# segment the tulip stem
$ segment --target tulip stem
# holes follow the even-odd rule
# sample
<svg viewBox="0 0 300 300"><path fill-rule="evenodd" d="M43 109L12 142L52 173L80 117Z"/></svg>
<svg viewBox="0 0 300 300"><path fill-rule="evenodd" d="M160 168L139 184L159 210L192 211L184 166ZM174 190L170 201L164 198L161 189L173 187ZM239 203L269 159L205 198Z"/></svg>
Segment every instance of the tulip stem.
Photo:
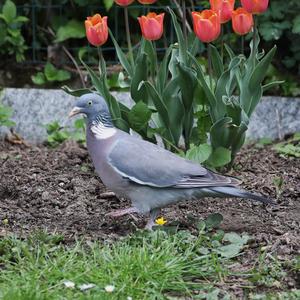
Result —
<svg viewBox="0 0 300 300"><path fill-rule="evenodd" d="M221 58L223 64L224 56L224 25L221 24Z"/></svg>
<svg viewBox="0 0 300 300"><path fill-rule="evenodd" d="M243 56L244 54L244 35L242 35L241 38L241 52Z"/></svg>
<svg viewBox="0 0 300 300"><path fill-rule="evenodd" d="M99 68L100 76L102 76L103 75L105 71L103 65L103 56L101 47L99 47L101 46L97 47L99 60Z"/></svg>
<svg viewBox="0 0 300 300"><path fill-rule="evenodd" d="M186 9L186 5L185 0L182 0L182 10L183 14L182 18L183 24L182 23L183 27L183 31L185 42L186 44L187 42L187 20Z"/></svg>
<svg viewBox="0 0 300 300"><path fill-rule="evenodd" d="M126 5L124 8L125 25L126 31L127 44L128 46L129 57L132 67L134 64L133 53L131 41L129 25L128 9Z"/></svg>
<svg viewBox="0 0 300 300"><path fill-rule="evenodd" d="M210 44L207 45L208 51L208 70L209 78L210 88L212 91L213 86L212 85L212 68L211 53L211 48Z"/></svg>

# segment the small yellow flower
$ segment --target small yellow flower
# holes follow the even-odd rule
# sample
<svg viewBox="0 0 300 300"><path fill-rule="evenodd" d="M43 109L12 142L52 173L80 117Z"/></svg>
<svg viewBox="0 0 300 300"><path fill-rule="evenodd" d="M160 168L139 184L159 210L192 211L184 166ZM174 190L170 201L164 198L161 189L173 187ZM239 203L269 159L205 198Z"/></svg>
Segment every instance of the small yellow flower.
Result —
<svg viewBox="0 0 300 300"><path fill-rule="evenodd" d="M157 221L155 221L157 225L163 226L163 225L167 223L167 221L162 217L159 218L155 220Z"/></svg>

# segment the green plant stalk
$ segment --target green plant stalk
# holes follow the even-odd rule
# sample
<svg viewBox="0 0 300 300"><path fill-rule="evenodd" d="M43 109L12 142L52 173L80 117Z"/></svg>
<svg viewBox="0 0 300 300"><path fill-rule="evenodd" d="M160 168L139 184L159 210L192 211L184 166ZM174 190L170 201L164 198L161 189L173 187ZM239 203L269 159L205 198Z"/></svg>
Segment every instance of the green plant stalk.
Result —
<svg viewBox="0 0 300 300"><path fill-rule="evenodd" d="M221 41L221 54L222 64L224 61L224 26L226 26L221 24L221 37L220 35Z"/></svg>
<svg viewBox="0 0 300 300"><path fill-rule="evenodd" d="M241 53L243 56L245 51L244 50L244 45L245 41L244 36L243 34L241 37Z"/></svg>
<svg viewBox="0 0 300 300"><path fill-rule="evenodd" d="M253 41L253 46L256 47L257 39L256 40L257 30L257 25L258 27L257 21L257 17L256 19L255 15L253 15L254 24ZM253 62L255 67L256 57L254 54L253 59L254 61Z"/></svg>
<svg viewBox="0 0 300 300"><path fill-rule="evenodd" d="M125 6L124 9L125 24L126 32L127 44L128 46L129 58L132 66L134 66L133 50L131 40L129 25L128 8L129 7Z"/></svg>
<svg viewBox="0 0 300 300"><path fill-rule="evenodd" d="M208 60L208 68L209 80L210 88L212 91L213 86L212 85L212 65L211 54L211 50L210 43L207 44Z"/></svg>
<svg viewBox="0 0 300 300"><path fill-rule="evenodd" d="M104 71L102 68L101 61L102 63L103 57L102 50L100 46L98 48L97 46L99 61L99 68L100 76L102 76Z"/></svg>
<svg viewBox="0 0 300 300"><path fill-rule="evenodd" d="M183 17L183 21L182 19L183 23L182 25L183 27L183 32L185 43L187 43L187 28L186 24L187 20L186 11L186 4L185 2L187 1L183 0L182 1L182 7Z"/></svg>

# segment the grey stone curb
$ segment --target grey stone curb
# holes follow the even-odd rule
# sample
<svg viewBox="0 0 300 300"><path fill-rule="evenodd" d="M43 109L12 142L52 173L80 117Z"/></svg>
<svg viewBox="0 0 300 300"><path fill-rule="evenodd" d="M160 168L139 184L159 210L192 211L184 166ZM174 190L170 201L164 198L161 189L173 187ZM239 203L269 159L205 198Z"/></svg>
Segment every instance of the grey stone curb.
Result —
<svg viewBox="0 0 300 300"><path fill-rule="evenodd" d="M67 116L74 102L75 98L60 90L32 89L21 89L7 88L2 91L0 98L4 104L12 107L14 111L12 120L16 123L15 131L23 137L27 142L37 144L43 142L47 136L44 125L58 120L61 125L72 127L73 120L69 120ZM265 137L273 139L281 138L285 135L300 131L300 98L264 97L257 107L257 108L251 119L248 132L248 138L254 140ZM128 93L113 93L118 100L127 105L131 105L131 100ZM0 136L3 136L7 132L7 128L0 128Z"/></svg>

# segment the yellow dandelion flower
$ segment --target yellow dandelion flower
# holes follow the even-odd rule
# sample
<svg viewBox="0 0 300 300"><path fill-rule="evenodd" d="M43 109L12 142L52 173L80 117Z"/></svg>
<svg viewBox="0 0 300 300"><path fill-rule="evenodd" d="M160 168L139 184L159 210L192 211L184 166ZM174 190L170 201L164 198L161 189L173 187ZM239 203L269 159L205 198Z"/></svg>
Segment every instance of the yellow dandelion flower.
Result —
<svg viewBox="0 0 300 300"><path fill-rule="evenodd" d="M155 222L157 223L155 224L162 226L168 222L162 217L159 218L157 218Z"/></svg>

